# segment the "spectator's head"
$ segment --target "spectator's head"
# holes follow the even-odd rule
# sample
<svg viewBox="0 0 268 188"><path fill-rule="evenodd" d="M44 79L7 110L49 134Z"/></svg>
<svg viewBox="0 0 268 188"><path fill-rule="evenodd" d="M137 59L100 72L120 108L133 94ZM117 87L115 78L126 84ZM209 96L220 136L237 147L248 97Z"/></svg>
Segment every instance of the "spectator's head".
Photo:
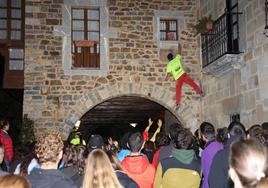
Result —
<svg viewBox="0 0 268 188"><path fill-rule="evenodd" d="M129 138L128 141L128 145L131 152L134 153L140 152L143 148L144 144L144 140L142 134L139 132L135 132L137 133L132 133Z"/></svg>
<svg viewBox="0 0 268 188"><path fill-rule="evenodd" d="M254 139L258 141L262 144L265 144L265 141L264 132L261 126L261 125L256 124L256 125L251 126L247 131L247 137L250 138Z"/></svg>
<svg viewBox="0 0 268 188"><path fill-rule="evenodd" d="M144 150L146 151L150 151L154 152L155 150L155 146L154 142L150 141L146 141L144 145Z"/></svg>
<svg viewBox="0 0 268 188"><path fill-rule="evenodd" d="M171 124L169 128L169 136L171 140L171 141L175 141L177 137L178 132L182 127L180 124L176 123L172 124Z"/></svg>
<svg viewBox="0 0 268 188"><path fill-rule="evenodd" d="M177 137L175 141L175 148L178 149L191 149L193 148L194 138L190 130L185 128L181 128L178 132Z"/></svg>
<svg viewBox="0 0 268 188"><path fill-rule="evenodd" d="M0 145L0 164L2 164L4 157L4 148L1 142Z"/></svg>
<svg viewBox="0 0 268 188"><path fill-rule="evenodd" d="M216 136L218 141L222 143L225 143L228 139L228 131L227 127L225 127L217 129L217 136Z"/></svg>
<svg viewBox="0 0 268 188"><path fill-rule="evenodd" d="M100 149L94 149L89 155L87 159L84 176L84 182L83 180L82 188L96 187L97 188L120 188L122 187L119 182L117 178L113 168L110 162L108 157L104 151Z"/></svg>
<svg viewBox="0 0 268 188"><path fill-rule="evenodd" d="M85 147L81 145L77 146L72 145L69 150L69 151L66 156L67 158L65 165L65 167L73 166L79 174L82 174L84 171L85 162L85 158L84 154L86 149Z"/></svg>
<svg viewBox="0 0 268 188"><path fill-rule="evenodd" d="M130 132L128 132L124 134L120 139L119 143L120 149L128 149L127 143L128 141L129 135L130 137Z"/></svg>
<svg viewBox="0 0 268 188"><path fill-rule="evenodd" d="M104 141L101 135L95 134L97 135L91 135L90 139L89 140L88 147L91 149L102 149L104 145Z"/></svg>
<svg viewBox="0 0 268 188"><path fill-rule="evenodd" d="M155 142L156 148L160 148L158 147L169 145L170 141L169 137L164 133L162 132L158 133L156 136L156 140Z"/></svg>
<svg viewBox="0 0 268 188"><path fill-rule="evenodd" d="M170 52L167 56L167 58L170 62L174 57L172 53L171 53Z"/></svg>
<svg viewBox="0 0 268 188"><path fill-rule="evenodd" d="M203 138L206 142L211 140L215 139L215 129L213 125L211 123L207 122L203 122L200 126L200 132L202 136L202 140Z"/></svg>
<svg viewBox="0 0 268 188"><path fill-rule="evenodd" d="M27 180L22 176L16 175L8 175L0 177L0 187L3 188L29 188L31 187Z"/></svg>
<svg viewBox="0 0 268 188"><path fill-rule="evenodd" d="M233 123L232 121L228 127L228 131L231 137L232 136L240 136L244 138L246 137L246 130L243 124L239 122L235 121L233 121Z"/></svg>
<svg viewBox="0 0 268 188"><path fill-rule="evenodd" d="M268 159L267 148L262 145L256 141L251 139L247 140L241 140L236 142L232 144L231 149L229 161L230 167L229 173L231 178L235 184L235 187L247 187L245 188L265 187L264 184L265 182L267 186L267 182L268 164Z"/></svg>
<svg viewBox="0 0 268 188"><path fill-rule="evenodd" d="M9 121L7 119L4 119L0 120L0 129L7 131L9 130L10 126Z"/></svg>
<svg viewBox="0 0 268 188"><path fill-rule="evenodd" d="M35 152L38 158L41 165L43 164L50 163L58 164L58 163L62 157L63 149L63 142L61 137L60 134L54 131L47 131L42 134L41 134L37 140L35 147Z"/></svg>

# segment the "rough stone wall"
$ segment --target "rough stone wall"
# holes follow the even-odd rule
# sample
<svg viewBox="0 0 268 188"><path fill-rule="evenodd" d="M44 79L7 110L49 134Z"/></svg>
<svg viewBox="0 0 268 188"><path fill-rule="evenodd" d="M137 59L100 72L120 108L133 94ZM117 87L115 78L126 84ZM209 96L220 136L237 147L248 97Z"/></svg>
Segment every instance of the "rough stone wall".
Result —
<svg viewBox="0 0 268 188"><path fill-rule="evenodd" d="M219 78L215 78L208 75L203 75L205 89L207 94L203 104L203 118L214 123L215 124L220 127L227 126L230 121L230 115L234 113L240 113L242 123L243 123L248 127L254 124L268 121L268 85L267 87L268 78L267 74L268 68L268 38L263 35L263 32L265 24L264 17L265 19L264 10L264 0L257 0L251 1L243 0L239 0L239 10L244 13L241 17L241 31L240 31L242 43L241 49L244 53L242 55L246 65L240 69ZM204 8L205 4L201 4L201 10L209 10L214 7ZM225 7L218 7L217 10L223 10ZM202 12L203 16L208 12Z"/></svg>
<svg viewBox="0 0 268 188"><path fill-rule="evenodd" d="M183 87L183 93L182 101L186 108L179 114L174 110L175 104L175 81L164 81L165 75L166 61L157 44L153 39L153 22L154 10L167 10L182 11L185 20L184 29L191 30L196 21L197 7L196 0L151 0L142 1L136 0L107 0L107 6L110 14L109 19L109 26L117 30L117 38L109 38L109 69L105 76L78 75L65 75L62 68L62 48L63 42L62 37L53 35L53 28L62 24L62 10L63 0L26 0L25 51L25 72L24 113L29 115L35 122L36 134L44 129L51 128L59 130L66 136L69 130L82 115L99 103L112 97L127 94L134 94L143 97L149 98L161 104L170 110L189 126L188 124L196 124L200 119L200 101L193 101L191 97L195 92L188 86ZM187 39L189 41L183 44L184 65L194 79L199 80L200 73L199 52L197 38L192 36Z"/></svg>

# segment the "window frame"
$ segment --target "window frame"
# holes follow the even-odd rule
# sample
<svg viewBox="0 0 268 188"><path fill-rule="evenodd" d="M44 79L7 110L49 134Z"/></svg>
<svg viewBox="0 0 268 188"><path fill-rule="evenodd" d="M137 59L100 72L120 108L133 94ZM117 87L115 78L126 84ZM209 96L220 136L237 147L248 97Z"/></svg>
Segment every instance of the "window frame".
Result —
<svg viewBox="0 0 268 188"><path fill-rule="evenodd" d="M160 29L159 34L160 32L159 40L162 41L178 41L178 21L177 19L165 18L160 18ZM168 33L171 32L176 32L176 36L173 40L169 39L168 38ZM170 27L170 22L175 22L176 27L175 27L176 29L175 30L171 30ZM166 26L166 29L165 30L161 29L161 23L164 22ZM164 32L165 34L166 35L164 40L161 39L161 33Z"/></svg>
<svg viewBox="0 0 268 188"><path fill-rule="evenodd" d="M7 26L5 29L1 28L0 30L2 31L6 31L7 33L7 34L5 39L0 39L0 44L5 44L14 45L18 44L18 47L20 47L24 46L25 34L25 0L21 0L21 7L12 7L11 4L11 0L7 0L7 5L6 7L0 6L0 9L4 9L8 12L7 13L6 17L1 17L0 19L4 19L3 18L7 21ZM11 17L11 14L13 9L16 10L21 10L21 18L15 18ZM15 20L21 21L21 25L20 29L15 28L11 28L11 23L14 19ZM13 31L21 31L20 34L20 39L11 39L11 32Z"/></svg>
<svg viewBox="0 0 268 188"><path fill-rule="evenodd" d="M98 40L96 40L98 45L97 56L99 57L100 55L100 33L101 35L100 26L101 22L100 17L100 8L86 7L71 7L71 52L72 56L75 55L75 49L74 44L75 40L73 38L73 33L76 32L83 32L84 34L82 41L83 40L89 40L89 33L98 33ZM97 66L88 66L89 63L87 62L82 62L81 66L75 66L79 63L75 62L74 61L72 57L72 68L87 68L100 69L100 58L95 58L97 62L95 62L93 63L99 65ZM73 22L76 21L83 21L84 25L84 29L74 29L73 26ZM74 18L73 14L73 10L83 10L83 18ZM91 21L98 22L98 30L90 30L89 28L89 24L87 24ZM90 11L98 11L98 19L90 19L88 16L88 12ZM83 49L80 49L82 54ZM90 49L89 49L90 51L92 50Z"/></svg>

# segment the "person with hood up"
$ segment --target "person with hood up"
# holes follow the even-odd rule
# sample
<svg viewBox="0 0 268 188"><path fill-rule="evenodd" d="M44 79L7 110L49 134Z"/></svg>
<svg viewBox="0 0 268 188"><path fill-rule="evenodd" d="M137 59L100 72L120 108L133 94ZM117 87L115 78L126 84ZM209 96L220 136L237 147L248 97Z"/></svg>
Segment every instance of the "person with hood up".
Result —
<svg viewBox="0 0 268 188"><path fill-rule="evenodd" d="M194 138L192 134L189 130L185 128L181 128L178 132L176 139L174 143L175 147L172 151L170 157L162 160L158 165L154 182L154 188L199 188L200 183L201 179L200 175L201 169L200 159L197 158L193 149Z"/></svg>
<svg viewBox="0 0 268 188"><path fill-rule="evenodd" d="M142 134L138 132L131 134L128 140L128 145L131 152L129 156L125 157L125 159L121 162L122 168L127 174L130 178L131 178L138 184L140 188L149 188L153 186L154 177L155 173L155 169L149 162L146 156L142 155L141 156L141 151L143 148L144 144L144 140Z"/></svg>

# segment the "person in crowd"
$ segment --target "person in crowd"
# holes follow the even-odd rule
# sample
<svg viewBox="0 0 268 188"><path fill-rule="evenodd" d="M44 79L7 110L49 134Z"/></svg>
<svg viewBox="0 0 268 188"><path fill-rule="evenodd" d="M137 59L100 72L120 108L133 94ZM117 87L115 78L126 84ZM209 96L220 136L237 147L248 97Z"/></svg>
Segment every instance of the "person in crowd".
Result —
<svg viewBox="0 0 268 188"><path fill-rule="evenodd" d="M245 138L246 136L246 131L244 125L241 123L236 121L232 121L228 127L228 139L226 143L224 145L224 149L217 152L213 159L210 170L209 175L209 180L208 178L210 188L228 188L233 186L231 181L228 177L229 163L228 159L229 157L230 147L233 142L241 138Z"/></svg>
<svg viewBox="0 0 268 188"><path fill-rule="evenodd" d="M155 145L157 149L155 153L154 154L152 164L156 169L157 166L157 162L160 151L162 148L163 147L169 145L170 141L169 137L166 134L162 132L161 132L157 134L156 138Z"/></svg>
<svg viewBox="0 0 268 188"><path fill-rule="evenodd" d="M181 63L182 59L181 52L182 51L181 46L182 45L178 44L178 49L177 53L175 57L174 58L173 53L169 53L167 56L168 61L169 61L167 65L167 74L165 80L168 81L171 76L172 75L174 79L177 83L176 84L176 105L178 109L180 106L181 95L181 91L183 83L187 83L189 85L201 96L203 96L203 92L201 88L190 78L183 68L182 64Z"/></svg>
<svg viewBox="0 0 268 188"><path fill-rule="evenodd" d="M71 145L69 149L67 150L69 151L66 156L66 160L64 166L65 167L61 169L61 172L64 174L74 182L77 187L81 187L83 181L83 177L85 162L85 156L84 156L86 148L82 145Z"/></svg>
<svg viewBox="0 0 268 188"><path fill-rule="evenodd" d="M261 126L262 125L256 124L252 126L247 130L247 137L250 138L255 139L262 144L265 144L265 141L264 132Z"/></svg>
<svg viewBox="0 0 268 188"><path fill-rule="evenodd" d="M73 138L70 140L70 144L75 145L82 145L86 146L86 143L81 134L82 133L78 131L77 130L74 134Z"/></svg>
<svg viewBox="0 0 268 188"><path fill-rule="evenodd" d="M105 151L111 151L115 153L117 153L119 150L118 142L110 137L107 139L107 143L105 147Z"/></svg>
<svg viewBox="0 0 268 188"><path fill-rule="evenodd" d="M251 139L245 140L243 139L239 141L232 144L230 154L229 163L230 165L229 174L234 183L234 188L268 188L268 177L267 179L268 171L268 153L267 148L255 140Z"/></svg>
<svg viewBox="0 0 268 188"><path fill-rule="evenodd" d="M40 164L38 162L36 154L34 152L30 152L27 154L22 158L21 159L16 167L14 171L14 174L22 175L23 176L29 175L34 168L40 168Z"/></svg>
<svg viewBox="0 0 268 188"><path fill-rule="evenodd" d="M201 168L200 159L197 158L193 149L193 145L194 139L192 134L189 129L184 128L180 128L177 133L174 142L175 147L172 151L171 156L165 159L161 160L157 167L156 175L154 182L154 188L199 188L201 177L200 178Z"/></svg>
<svg viewBox="0 0 268 188"><path fill-rule="evenodd" d="M37 140L35 147L35 152L38 158L40 164L40 168L34 168L30 174L27 178L31 184L32 188L53 188L57 187L62 188L76 188L72 180L68 179L61 171L57 170L58 164L62 157L63 151L63 142L58 132L52 131L46 131L41 134Z"/></svg>
<svg viewBox="0 0 268 188"><path fill-rule="evenodd" d="M10 126L10 125L8 120L3 120L1 121L0 122L0 130L1 128L0 135L0 142L3 144L4 148L4 152L5 154L4 159L4 163L3 167L6 168L3 170L9 171L9 166L14 156L13 149L13 143L11 138L8 133Z"/></svg>
<svg viewBox="0 0 268 188"><path fill-rule="evenodd" d="M110 162L108 157L104 151L100 149L95 149L90 152L90 153L87 159L84 175L84 179L82 184L82 188L122 188L122 187L118 179Z"/></svg>
<svg viewBox="0 0 268 188"><path fill-rule="evenodd" d="M153 158L155 151L155 147L154 142L150 141L146 141L144 145L143 152L147 157L150 163L152 163Z"/></svg>
<svg viewBox="0 0 268 188"><path fill-rule="evenodd" d="M170 156L171 154L171 152L174 147L174 143L177 137L177 134L180 128L182 128L182 125L181 125L177 123L173 123L175 124L171 124L169 128L169 137L171 140L169 145L165 146L159 151L159 155L157 161L157 166L159 162L164 159Z"/></svg>
<svg viewBox="0 0 268 188"><path fill-rule="evenodd" d="M28 182L23 176L15 175L10 175L12 174L0 177L0 188L31 188L30 184Z"/></svg>
<svg viewBox="0 0 268 188"><path fill-rule="evenodd" d="M155 169L149 162L146 156L142 155L141 156L141 151L143 148L144 144L144 140L142 134L138 132L131 134L128 140L128 145L130 149L131 152L129 156L125 157L121 164L123 169L128 175L131 178L138 184L140 188L147 188L152 187L155 173Z"/></svg>
<svg viewBox="0 0 268 188"><path fill-rule="evenodd" d="M112 151L108 151L106 152L113 167L115 171L117 177L121 185L125 188L139 188L138 184L133 180L123 171L120 163L116 156L116 154Z"/></svg>
<svg viewBox="0 0 268 188"><path fill-rule="evenodd" d="M117 157L120 162L122 162L124 158L130 154L130 151L127 145L128 139L130 135L130 132L128 132L124 134L120 139L119 143L120 147L120 151L117 153Z"/></svg>
<svg viewBox="0 0 268 188"><path fill-rule="evenodd" d="M205 143L204 149L201 154L201 164L203 175L202 188L209 188L208 182L208 178L211 164L213 159L215 155L218 151L223 149L223 145L216 140L215 133L215 129L213 125L211 123L207 122L203 122L200 126L200 131L202 139L204 140L206 144Z"/></svg>
<svg viewBox="0 0 268 188"><path fill-rule="evenodd" d="M87 148L89 152L95 149L104 149L104 140L102 136L98 134L94 134L90 136L89 141L87 147L89 148Z"/></svg>
<svg viewBox="0 0 268 188"><path fill-rule="evenodd" d="M0 143L0 165L1 165L4 159L4 149L2 143ZM2 170L0 166L0 176L4 176L8 174L8 172Z"/></svg>
<svg viewBox="0 0 268 188"><path fill-rule="evenodd" d="M223 144L226 143L227 139L228 141L228 128L226 127L222 127L224 128L219 128L217 129L217 133L216 137L217 141Z"/></svg>

